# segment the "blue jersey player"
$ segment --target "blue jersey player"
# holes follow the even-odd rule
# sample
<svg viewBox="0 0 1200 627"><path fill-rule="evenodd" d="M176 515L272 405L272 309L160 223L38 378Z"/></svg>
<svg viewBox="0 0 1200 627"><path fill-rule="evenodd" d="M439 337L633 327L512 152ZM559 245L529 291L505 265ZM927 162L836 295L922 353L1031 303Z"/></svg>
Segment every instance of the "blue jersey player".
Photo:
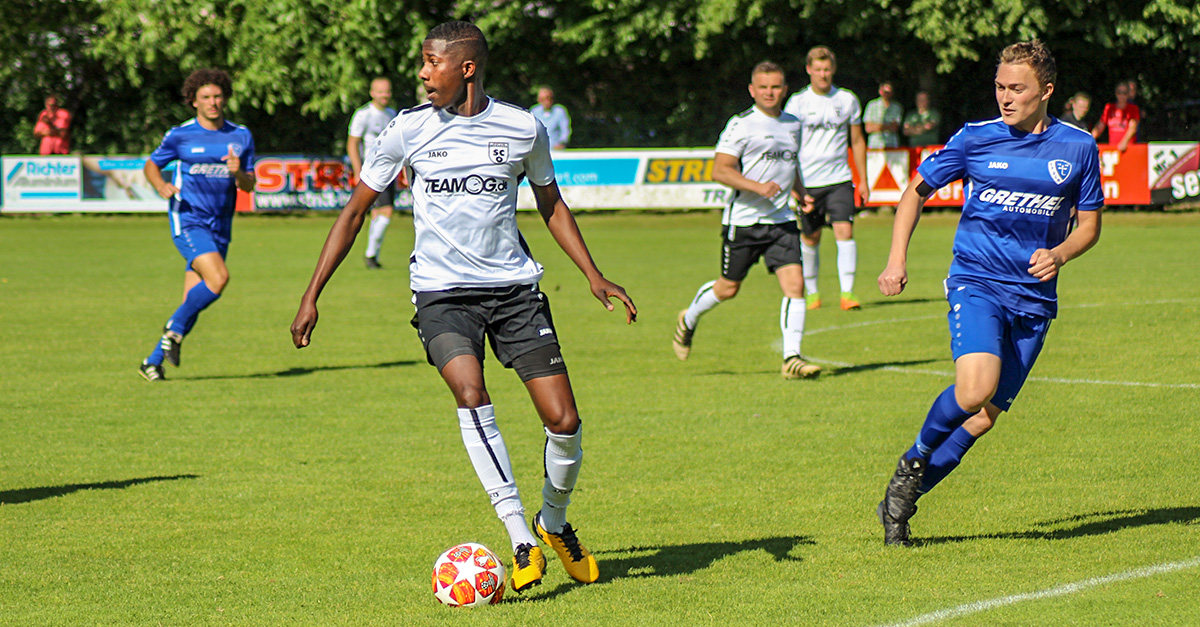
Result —
<svg viewBox="0 0 1200 627"><path fill-rule="evenodd" d="M1056 78L1056 65L1046 46L1037 40L1009 45L1000 55L994 83L1000 118L966 125L944 147L922 163L897 207L888 264L877 280L883 295L899 295L907 283L906 261L908 245L926 198L937 189L961 177L967 194L953 246L953 259L945 285L950 308L948 318L956 381L936 398L912 446L901 458L877 510L887 544L910 546L908 521L916 511L916 501L955 468L975 441L992 427L1000 413L1009 409L1032 368L1057 309L1056 281L1060 268L1092 247L1100 237L1102 200L1097 146L1090 134L1046 114ZM1078 226L1071 231L1072 215L1077 215Z"/></svg>
<svg viewBox="0 0 1200 627"><path fill-rule="evenodd" d="M169 201L169 221L174 244L186 261L183 301L164 326L161 338L139 368L140 374L149 381L164 381L163 360L179 367L181 342L194 325L200 312L219 298L230 277L224 260L229 246L237 190L252 191L256 182L253 172L255 149L250 130L224 119L224 109L232 91L231 79L223 70L203 69L191 73L182 89L184 100L196 109L196 118L170 129L145 165L144 174L161 196ZM169 183L162 177L162 168L174 161L178 162L174 179Z"/></svg>

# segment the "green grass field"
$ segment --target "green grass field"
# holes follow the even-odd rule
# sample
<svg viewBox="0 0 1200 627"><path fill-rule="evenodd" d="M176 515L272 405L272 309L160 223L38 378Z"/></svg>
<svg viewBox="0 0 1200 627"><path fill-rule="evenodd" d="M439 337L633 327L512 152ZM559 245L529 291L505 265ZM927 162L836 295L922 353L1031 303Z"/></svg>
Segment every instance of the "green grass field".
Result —
<svg viewBox="0 0 1200 627"><path fill-rule="evenodd" d="M867 217L858 222L860 313L826 308L809 313L805 352L827 368L816 381L783 381L779 375L779 291L775 280L756 267L740 295L703 319L689 362L676 361L669 346L675 315L718 269L718 214L581 216L580 224L602 271L628 289L642 311L635 326L601 308L535 216L522 216L522 228L539 260L586 427L584 468L569 516L601 563L600 582L576 586L553 559L543 586L498 606L466 611L439 606L430 593L430 566L441 550L461 541L483 542L508 559L507 539L463 453L451 398L413 333L405 264L412 237L407 218L394 220L377 273L362 268L360 243L325 291L312 347L294 350L288 328L333 216L239 218L229 260L232 282L184 344L183 363L163 384L147 384L135 371L180 297L182 268L163 217L51 217L0 220L0 625L640 625L1146 625L1200 625L1200 271L1200 214L1109 214L1099 246L1063 270L1062 309L1031 379L1014 406L952 476L921 502L912 549L885 547L873 512L898 456L908 447L933 397L952 380L941 281L948 265L956 214L926 215L914 239L908 291L887 301L873 288L891 236L888 217ZM530 515L540 506L542 431L519 380L489 359L490 388ZM822 290L836 295L834 247L823 246Z"/></svg>

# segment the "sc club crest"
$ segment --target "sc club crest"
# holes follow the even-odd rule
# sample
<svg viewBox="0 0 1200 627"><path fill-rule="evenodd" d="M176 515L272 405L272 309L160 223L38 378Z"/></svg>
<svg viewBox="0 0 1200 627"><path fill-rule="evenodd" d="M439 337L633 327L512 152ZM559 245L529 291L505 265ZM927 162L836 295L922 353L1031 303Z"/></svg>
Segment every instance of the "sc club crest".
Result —
<svg viewBox="0 0 1200 627"><path fill-rule="evenodd" d="M227 151L235 155L240 157L243 151L243 145L236 143L231 143L227 145Z"/></svg>
<svg viewBox="0 0 1200 627"><path fill-rule="evenodd" d="M1072 168L1071 162L1059 159L1049 161L1048 166L1049 172L1051 177L1056 183L1061 185L1070 175Z"/></svg>
<svg viewBox="0 0 1200 627"><path fill-rule="evenodd" d="M509 153L509 142L489 142L488 149L489 158L493 163L500 164L504 163L507 161Z"/></svg>

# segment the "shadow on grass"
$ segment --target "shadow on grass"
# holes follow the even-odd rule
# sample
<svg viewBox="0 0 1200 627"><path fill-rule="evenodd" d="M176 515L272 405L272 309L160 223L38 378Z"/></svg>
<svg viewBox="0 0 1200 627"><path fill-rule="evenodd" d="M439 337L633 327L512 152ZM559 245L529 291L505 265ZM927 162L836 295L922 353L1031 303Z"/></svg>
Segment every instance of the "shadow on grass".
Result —
<svg viewBox="0 0 1200 627"><path fill-rule="evenodd" d="M402 360L400 361L384 362L376 364L333 366L323 366L307 368L291 368L277 372L244 374L240 375L222 375L176 378L170 379L174 381L226 380L231 379L282 378L300 376L311 374L316 372L365 369L383 369L416 365L426 363L412 360Z"/></svg>
<svg viewBox="0 0 1200 627"><path fill-rule="evenodd" d="M883 300L871 301L869 304L870 308L899 305L922 304L936 302L946 303L946 298L916 298L894 299L889 298Z"/></svg>
<svg viewBox="0 0 1200 627"><path fill-rule="evenodd" d="M1034 523L1034 527L1056 527L1065 523L1070 526L1046 530L1033 530L988 534L923 538L914 538L914 544L925 545L988 539L1056 540L1107 534L1129 528L1176 523L1200 525L1200 507L1177 507L1142 510L1123 510L1088 513L1055 520Z"/></svg>
<svg viewBox="0 0 1200 627"><path fill-rule="evenodd" d="M83 490L118 489L125 489L132 486L147 483L199 478L199 475L191 474L150 477L86 484L72 484L56 486L0 491L0 505L9 505L23 503L59 497Z"/></svg>
<svg viewBox="0 0 1200 627"><path fill-rule="evenodd" d="M908 366L913 366L922 365L944 361L943 358L933 359L885 362L862 364L849 366L832 369L827 373L822 373L822 376L830 377L867 372L889 368L900 368Z"/></svg>
<svg viewBox="0 0 1200 627"><path fill-rule="evenodd" d="M803 536L785 536L740 541L696 543L680 545L632 547L595 552L601 573L598 581L589 585L601 585L623 579L655 577L684 577L710 566L722 559L736 554L764 550L778 562L786 561L799 562L804 558L792 554L801 546L812 546L816 544L811 538ZM523 597L514 594L507 596L505 600L523 602L539 602L551 600L580 586L573 582L559 585L546 593L535 596ZM550 551L549 559L555 559L555 555Z"/></svg>

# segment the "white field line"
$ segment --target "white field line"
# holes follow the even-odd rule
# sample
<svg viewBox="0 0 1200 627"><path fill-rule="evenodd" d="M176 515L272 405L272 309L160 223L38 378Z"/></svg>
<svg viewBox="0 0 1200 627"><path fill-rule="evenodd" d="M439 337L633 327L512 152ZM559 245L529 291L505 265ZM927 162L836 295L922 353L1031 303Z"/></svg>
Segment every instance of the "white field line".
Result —
<svg viewBox="0 0 1200 627"><path fill-rule="evenodd" d="M1184 561L1160 564L1109 575L1091 578L1039 591L974 602L921 615L905 621L887 625L886 627L916 627L948 619L990 610L1027 601L1033 601L1071 594L1092 588L1112 583L1158 575L1200 566L1200 556Z"/></svg>
<svg viewBox="0 0 1200 627"><path fill-rule="evenodd" d="M1162 383L1043 377L1030 377L1026 380L1056 383L1110 385L1137 387L1188 389L1200 389L1200 384L1190 383L1174 384ZM805 337L826 332L869 326L945 318L945 313L936 315L863 322L805 331ZM1068 306L1072 308L1091 308L1109 306L1134 306L1188 303L1200 301L1200 299L1169 299L1163 300L1110 304L1084 304ZM954 377L954 371L917 369L888 366L878 369L895 372ZM808 357L809 361L845 368L854 367L858 364Z"/></svg>

